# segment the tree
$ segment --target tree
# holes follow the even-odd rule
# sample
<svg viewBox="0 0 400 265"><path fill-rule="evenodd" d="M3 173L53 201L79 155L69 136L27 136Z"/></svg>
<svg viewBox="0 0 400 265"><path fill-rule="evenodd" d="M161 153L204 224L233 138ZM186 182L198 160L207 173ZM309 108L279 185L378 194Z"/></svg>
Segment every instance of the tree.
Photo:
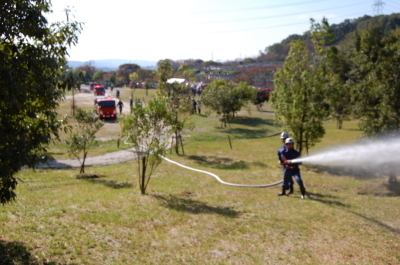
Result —
<svg viewBox="0 0 400 265"><path fill-rule="evenodd" d="M350 79L348 85L352 92L354 110L356 115L360 118L359 126L367 137L373 137L382 134L390 134L399 135L400 131L400 67L399 63L400 59L400 29L391 32L389 36L385 37L383 30L376 27L371 27L359 35L354 44L355 50L351 58L352 66Z"/></svg>
<svg viewBox="0 0 400 265"><path fill-rule="evenodd" d="M103 81L104 72L102 71L96 71L93 75L93 80L97 82Z"/></svg>
<svg viewBox="0 0 400 265"><path fill-rule="evenodd" d="M61 121L57 113L58 101L63 98L67 84L61 82L62 69L66 67L67 48L77 43L79 34L81 30L81 24L69 20L69 10L66 11L66 21L49 24L45 18L45 14L51 12L49 1L43 0L3 0L0 6L0 95L3 101L0 105L0 130L1 134L0 145L0 202L3 204L15 199L16 195L14 191L17 185L17 179L13 176L24 166L34 168L38 162L43 162L50 157L46 153L48 144L52 141L59 138L58 132L65 124L65 120Z"/></svg>
<svg viewBox="0 0 400 265"><path fill-rule="evenodd" d="M148 80L152 79L152 76L154 71L153 70L145 69L138 69L136 72L138 76L138 79L141 81L150 81Z"/></svg>
<svg viewBox="0 0 400 265"><path fill-rule="evenodd" d="M136 64L124 64L120 65L118 70L117 70L116 74L120 83L125 83L125 84L129 83L129 75L134 72L136 72L139 68L140 70L140 66Z"/></svg>
<svg viewBox="0 0 400 265"><path fill-rule="evenodd" d="M115 73L114 73L110 76L109 80L112 85L115 85L117 81L117 77Z"/></svg>
<svg viewBox="0 0 400 265"><path fill-rule="evenodd" d="M186 128L191 129L195 126L189 121L192 107L192 102L190 99L190 88L185 83L168 83L167 81L174 76L174 73L183 75L185 77L189 78L190 74L187 70L187 66L183 65L175 72L170 63L171 62L168 59L158 62L158 67L156 72L156 76L159 80L157 90L158 88L158 97L165 97L169 99L169 104L168 109L173 118L171 121L172 130L174 131L175 137L174 145L176 153L179 154L179 147L181 146L184 153L181 133Z"/></svg>
<svg viewBox="0 0 400 265"><path fill-rule="evenodd" d="M87 62L86 62L82 65L76 68L76 70L80 71L85 73L85 81L89 81L93 80L93 76L94 74L97 70L95 66L93 61L89 61Z"/></svg>
<svg viewBox="0 0 400 265"><path fill-rule="evenodd" d="M315 70L308 63L308 59L307 50L303 41L292 41L291 48L283 66L283 68L279 69L275 75L275 89L271 94L271 99L272 103L275 108L275 115L277 122L283 125L292 132L296 140L297 148L301 153L304 147L308 153L308 148L318 142L325 132L322 122L327 116L327 112L324 107L324 92L321 83Z"/></svg>
<svg viewBox="0 0 400 265"><path fill-rule="evenodd" d="M237 83L242 82L246 82L250 85L260 87L267 87L272 88L273 86L273 78L275 71L276 73L277 66L251 66L247 67L242 67L240 68L240 72L234 77L233 81Z"/></svg>
<svg viewBox="0 0 400 265"><path fill-rule="evenodd" d="M347 62L337 48L333 46L327 48L326 45L333 42L335 38L333 30L329 25L328 21L324 18L321 23L317 23L311 18L311 26L310 35L314 45L313 49L315 52L313 63L314 69L314 76L320 78L319 82L324 84L322 90L325 90L325 101L331 117L337 121L337 128L341 129L344 120L348 118L351 114L350 91L345 85L347 81L347 73L349 69Z"/></svg>
<svg viewBox="0 0 400 265"><path fill-rule="evenodd" d="M137 73L136 72L132 72L134 73L129 74L129 80L135 82L139 81L139 77Z"/></svg>
<svg viewBox="0 0 400 265"><path fill-rule="evenodd" d="M254 101L257 95L257 90L250 87L244 81L236 85L223 79L218 79L213 81L208 85L206 90L202 94L202 103L215 111L222 116L225 128L231 118L234 117L234 113L238 111L248 103Z"/></svg>
<svg viewBox="0 0 400 265"><path fill-rule="evenodd" d="M163 97L157 97L150 101L149 101L146 107L137 107L133 108L131 114L125 116L121 118L121 127L122 133L133 147L138 156L137 163L139 186L142 195L145 194L148 184L154 171L161 162L163 154L164 155L168 147L168 143L172 132L171 123L172 117L169 112L168 107L170 104L167 98Z"/></svg>
<svg viewBox="0 0 400 265"><path fill-rule="evenodd" d="M69 138L66 142L68 146L68 152L71 157L76 157L81 164L80 173L85 173L85 161L87 156L88 150L93 144L95 139L95 135L104 124L101 120L99 120L98 116L94 115L92 111L85 111L79 108L78 107L77 113L74 117L77 122ZM84 156L81 158L82 154Z"/></svg>
<svg viewBox="0 0 400 265"><path fill-rule="evenodd" d="M337 129L342 129L342 127L344 120L349 119L352 112L351 91L346 85L348 79L347 75L349 71L349 65L348 60L344 58L343 54L335 47L331 47L327 55L326 65L329 70L329 76L326 83L327 87L326 94L326 101L329 106L329 112L331 117L336 120L337 124Z"/></svg>
<svg viewBox="0 0 400 265"><path fill-rule="evenodd" d="M80 91L81 84L84 82L85 77L85 73L80 71L74 70L67 68L63 73L61 77L61 80L71 89L72 95L72 103L71 108L72 116L74 116L76 111L76 104L74 95L76 90Z"/></svg>

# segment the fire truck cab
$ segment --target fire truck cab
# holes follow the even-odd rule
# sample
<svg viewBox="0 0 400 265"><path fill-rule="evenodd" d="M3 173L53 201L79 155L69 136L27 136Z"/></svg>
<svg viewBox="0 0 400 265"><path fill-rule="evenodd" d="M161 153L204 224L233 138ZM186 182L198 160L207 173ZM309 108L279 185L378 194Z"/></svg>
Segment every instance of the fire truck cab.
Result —
<svg viewBox="0 0 400 265"><path fill-rule="evenodd" d="M93 86L93 90L95 98L97 96L105 96L106 94L105 88L101 85L97 84Z"/></svg>
<svg viewBox="0 0 400 265"><path fill-rule="evenodd" d="M96 112L100 119L115 119L117 116L116 106L116 102L115 99L110 96L97 96L94 101Z"/></svg>

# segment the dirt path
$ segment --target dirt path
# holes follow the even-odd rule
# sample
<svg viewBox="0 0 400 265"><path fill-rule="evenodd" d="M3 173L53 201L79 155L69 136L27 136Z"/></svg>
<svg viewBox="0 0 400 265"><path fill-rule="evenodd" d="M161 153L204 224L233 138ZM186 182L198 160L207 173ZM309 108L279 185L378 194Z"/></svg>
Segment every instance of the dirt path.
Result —
<svg viewBox="0 0 400 265"><path fill-rule="evenodd" d="M117 151L97 156L91 157L87 157L85 162L85 166L104 165L116 164L125 162L133 160L137 158L137 154L131 149L126 149ZM40 164L36 166L39 168L80 168L80 162L76 159L64 159L62 160L58 160L50 161L45 164Z"/></svg>
<svg viewBox="0 0 400 265"><path fill-rule="evenodd" d="M117 120L105 120L104 126L100 130L96 135L96 140L103 141L114 140L118 139L120 131L120 126ZM93 93L87 85L81 85L81 92L74 95L77 107L80 107L86 109L93 109L94 103L94 97ZM130 109L129 106L129 102L123 100L124 108L123 106L122 115L128 114ZM105 91L113 97L116 98L116 89L114 89L112 93L109 88ZM72 96L70 95L65 97L67 101L72 101ZM117 117L119 114L119 109L117 109L118 112Z"/></svg>
<svg viewBox="0 0 400 265"><path fill-rule="evenodd" d="M118 151L92 157L86 157L85 166L118 164L136 159L137 156L133 149L126 149ZM118 139L120 130L120 126L117 120L106 120L104 125L96 136L96 140L105 141L113 139ZM94 106L94 97L93 92L88 88L90 87L82 84L81 92L74 95L76 103L78 107L84 107L86 109ZM63 159L61 160L54 160L44 164L39 164L38 168L80 168L80 162L76 159ZM129 102L124 102L123 100L124 106L122 114L128 114L129 110ZM115 98L116 89L111 93L108 88L108 92ZM66 96L66 100L72 100L72 95Z"/></svg>

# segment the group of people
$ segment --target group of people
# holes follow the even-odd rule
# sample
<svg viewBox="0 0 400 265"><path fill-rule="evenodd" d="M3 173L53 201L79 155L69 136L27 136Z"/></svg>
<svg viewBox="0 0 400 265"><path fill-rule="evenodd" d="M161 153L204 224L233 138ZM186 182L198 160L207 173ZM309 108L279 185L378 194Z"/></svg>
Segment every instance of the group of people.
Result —
<svg viewBox="0 0 400 265"><path fill-rule="evenodd" d="M301 176L299 166L302 163L293 161L301 156L298 150L294 149L294 145L295 141L291 138L287 132L282 132L280 137L283 144L281 148L277 151L278 159L283 168L283 176L282 191L277 195L280 196L294 193L293 192L293 184L294 186L293 177L294 177L300 188L301 194L301 198L305 198L306 192Z"/></svg>

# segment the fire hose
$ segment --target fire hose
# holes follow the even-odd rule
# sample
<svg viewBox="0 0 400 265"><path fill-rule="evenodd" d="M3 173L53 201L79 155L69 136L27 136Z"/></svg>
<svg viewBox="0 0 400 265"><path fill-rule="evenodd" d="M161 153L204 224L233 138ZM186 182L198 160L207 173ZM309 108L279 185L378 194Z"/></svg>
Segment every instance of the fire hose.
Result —
<svg viewBox="0 0 400 265"><path fill-rule="evenodd" d="M217 175L210 172L193 168L183 165L177 162L160 155L159 155L161 158L168 162L176 165L183 168L193 171L209 175L213 177L219 182L222 184L230 186L241 187L258 188L262 188L274 186L281 184L283 182L282 180L274 183L269 184L255 185L238 184L226 182L221 179ZM128 143L127 141L129 137L124 141L124 144L129 145L133 145L132 143Z"/></svg>

